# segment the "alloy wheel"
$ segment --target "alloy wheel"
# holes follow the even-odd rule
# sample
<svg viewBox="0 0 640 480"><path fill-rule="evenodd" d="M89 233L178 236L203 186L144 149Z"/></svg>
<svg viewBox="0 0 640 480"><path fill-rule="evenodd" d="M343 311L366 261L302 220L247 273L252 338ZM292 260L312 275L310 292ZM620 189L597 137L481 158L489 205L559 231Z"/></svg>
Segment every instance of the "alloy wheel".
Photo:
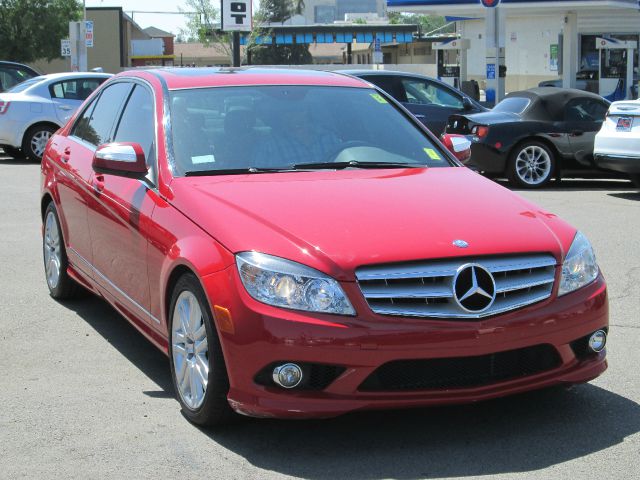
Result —
<svg viewBox="0 0 640 480"><path fill-rule="evenodd" d="M44 151L46 145L51 136L51 132L47 130L38 130L32 135L30 142L32 152L38 157L42 158Z"/></svg>
<svg viewBox="0 0 640 480"><path fill-rule="evenodd" d="M185 405L192 410L198 409L204 402L207 389L209 374L209 354L205 322L198 300L192 292L186 290L181 292L175 304L172 322L172 355L178 391Z"/></svg>
<svg viewBox="0 0 640 480"><path fill-rule="evenodd" d="M44 244L45 269L47 282L51 289L56 289L60 278L62 259L61 255L60 234L54 212L49 211L45 221Z"/></svg>
<svg viewBox="0 0 640 480"><path fill-rule="evenodd" d="M516 174L523 183L534 186L542 184L548 179L551 174L552 164L551 158L548 152L542 147L535 145L529 145L522 149L516 158L515 167Z"/></svg>

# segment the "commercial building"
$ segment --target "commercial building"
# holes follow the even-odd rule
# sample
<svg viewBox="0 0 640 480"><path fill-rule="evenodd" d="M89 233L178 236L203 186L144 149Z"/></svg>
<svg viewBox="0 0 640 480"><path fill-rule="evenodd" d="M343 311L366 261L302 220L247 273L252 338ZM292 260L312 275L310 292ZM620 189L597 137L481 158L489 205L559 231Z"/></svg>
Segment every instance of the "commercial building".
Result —
<svg viewBox="0 0 640 480"><path fill-rule="evenodd" d="M468 40L466 71L468 78L478 80L484 89L488 80L499 70L496 65L505 64L504 88L509 91L533 87L543 80L558 79L565 86L576 86L578 72L582 71L582 76L590 75L603 95L609 95L611 88L617 88L625 81L624 90L628 94L631 88L626 79L632 77L637 80L638 49L630 50L628 46L638 45L640 33L640 14L638 0L500 0L496 8L483 7L479 0L387 0L388 10L412 13L442 15L457 21L459 37ZM597 38L609 38L624 48L602 49L602 42L596 43ZM631 51L634 72L627 75L627 56ZM496 38L499 50L495 51L492 36ZM498 17L498 27L492 25L494 15ZM601 68L603 72L602 79L598 82L598 73Z"/></svg>

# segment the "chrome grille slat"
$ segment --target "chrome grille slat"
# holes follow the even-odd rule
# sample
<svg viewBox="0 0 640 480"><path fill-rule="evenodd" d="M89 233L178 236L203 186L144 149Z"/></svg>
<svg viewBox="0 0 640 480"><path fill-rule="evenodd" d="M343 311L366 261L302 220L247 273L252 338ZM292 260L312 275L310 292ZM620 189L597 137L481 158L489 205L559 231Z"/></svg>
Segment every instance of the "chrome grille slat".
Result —
<svg viewBox="0 0 640 480"><path fill-rule="evenodd" d="M387 315L451 319L473 319L482 318L514 310L544 300L550 296L554 286L556 262L554 256L541 254L506 257L462 258L415 262L399 265L366 266L356 269L356 276L362 292L372 310L377 313ZM454 278L459 267L469 263L481 265L494 276L496 291L495 301L488 309L479 313L471 313L461 308L455 300L452 287Z"/></svg>

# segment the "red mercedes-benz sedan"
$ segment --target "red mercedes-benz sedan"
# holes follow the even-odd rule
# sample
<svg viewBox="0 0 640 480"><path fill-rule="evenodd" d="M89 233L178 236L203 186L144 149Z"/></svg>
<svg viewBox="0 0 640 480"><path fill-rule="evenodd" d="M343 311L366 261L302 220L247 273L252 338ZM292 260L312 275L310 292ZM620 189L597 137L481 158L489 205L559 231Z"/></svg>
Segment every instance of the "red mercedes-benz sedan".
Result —
<svg viewBox="0 0 640 480"><path fill-rule="evenodd" d="M42 164L43 249L46 278L52 296L60 300L77 294L79 285L105 298L168 357L176 394L186 416L197 424L215 425L231 419L234 412L257 417L329 417L360 409L411 407L475 401L554 385L587 382L606 370L605 345L609 323L606 285L587 239L564 221L460 165L420 123L386 94L362 80L335 73L257 69L164 69L121 73L100 87L47 145Z"/></svg>

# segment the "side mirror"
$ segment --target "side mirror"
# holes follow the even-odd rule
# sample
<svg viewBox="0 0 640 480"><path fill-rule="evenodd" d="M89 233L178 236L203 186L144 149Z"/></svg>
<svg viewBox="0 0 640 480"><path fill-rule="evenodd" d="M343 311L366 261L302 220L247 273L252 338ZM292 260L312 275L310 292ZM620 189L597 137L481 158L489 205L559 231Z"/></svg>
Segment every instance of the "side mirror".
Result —
<svg viewBox="0 0 640 480"><path fill-rule="evenodd" d="M148 173L144 151L140 145L136 143L110 143L99 146L95 152L92 163L94 172L140 179L144 178Z"/></svg>
<svg viewBox="0 0 640 480"><path fill-rule="evenodd" d="M461 162L465 165L471 158L471 147L472 143L465 135L442 133L441 140L445 147Z"/></svg>
<svg viewBox="0 0 640 480"><path fill-rule="evenodd" d="M473 103L471 101L468 97L463 97L462 100L463 110L466 111L472 110L474 107Z"/></svg>

